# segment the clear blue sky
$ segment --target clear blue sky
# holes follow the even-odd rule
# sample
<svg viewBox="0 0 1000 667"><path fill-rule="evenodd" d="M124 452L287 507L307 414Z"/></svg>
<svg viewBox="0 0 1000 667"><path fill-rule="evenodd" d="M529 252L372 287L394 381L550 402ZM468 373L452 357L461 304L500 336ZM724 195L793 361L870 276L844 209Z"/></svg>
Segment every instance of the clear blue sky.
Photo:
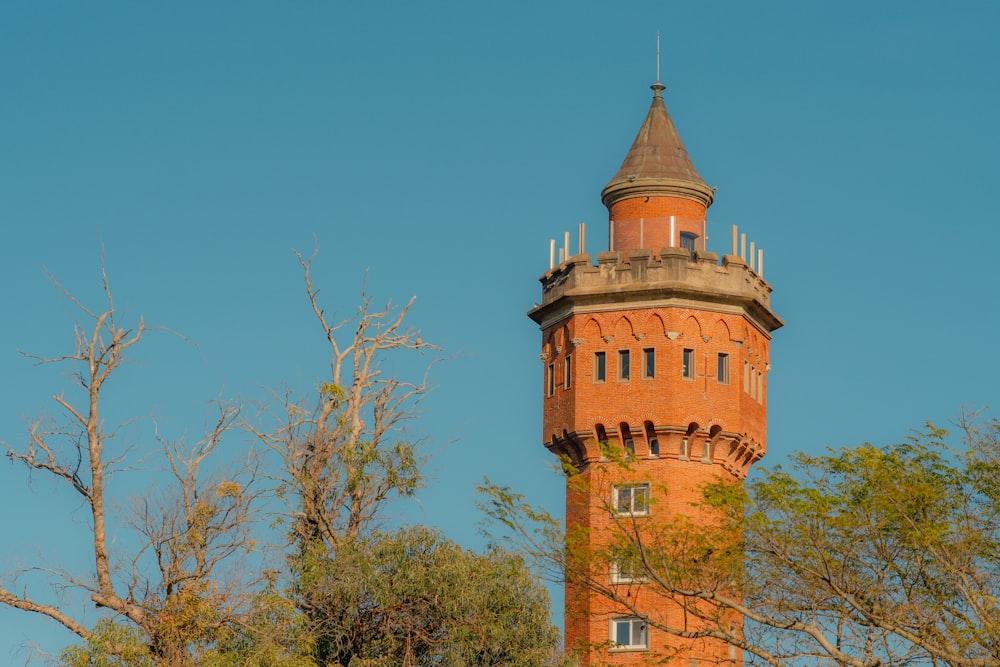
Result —
<svg viewBox="0 0 1000 667"><path fill-rule="evenodd" d="M399 516L432 524L466 545L481 546L473 487L483 476L524 489L532 499L560 514L563 492L541 442L539 335L524 314L539 297L537 278L548 266L548 240L587 221L591 251L607 237L599 192L619 166L649 105L655 70L655 33L662 30L666 102L700 174L719 191L710 215L710 248L724 253L730 224L738 224L764 250L774 307L787 323L773 338L769 396L769 464L795 450L897 440L926 419L945 424L964 405L997 403L997 215L1000 4L993 2L521 2L462 2L1 3L0 8L0 372L0 441L22 442L27 418L52 407L49 395L68 387L60 374L32 366L17 350L56 355L68 348L72 311L47 282L43 266L84 299L94 304L102 239L118 303L129 312L184 334L198 349L168 335L151 338L109 394L113 416L156 414L170 434L198 434L203 403L219 395L259 397L261 385L313 386L324 365L322 341L307 309L291 248L321 247L315 270L328 310L351 310L368 271L368 290L377 300L417 298L410 321L454 357L434 371L436 389L413 431L429 438L432 484ZM73 498L5 463L0 474L0 550L5 568L55 550L52 560L80 563L86 516ZM71 638L52 625L0 608L0 663L24 663L32 641L52 652Z"/></svg>

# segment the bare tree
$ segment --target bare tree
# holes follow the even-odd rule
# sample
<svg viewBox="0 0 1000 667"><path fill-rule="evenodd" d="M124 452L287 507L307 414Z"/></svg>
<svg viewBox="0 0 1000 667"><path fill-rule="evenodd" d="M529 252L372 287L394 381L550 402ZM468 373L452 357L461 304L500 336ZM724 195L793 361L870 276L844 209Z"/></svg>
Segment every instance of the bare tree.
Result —
<svg viewBox="0 0 1000 667"><path fill-rule="evenodd" d="M0 588L0 603L49 618L111 655L145 656L159 664L173 666L192 665L198 652L214 642L213 633L240 611L248 587L225 565L252 547L250 531L254 497L254 469L233 476L206 479L203 466L240 415L236 406L219 401L204 438L192 447L161 440L160 445L172 480L161 498L146 496L137 501L136 512L124 521L139 536L134 551L109 544L109 497L114 476L134 466L133 451L109 448L118 430L107 426L102 414L105 387L150 330L141 317L128 325L116 308L102 262L103 310L91 310L56 282L57 289L78 309L82 320L74 325L75 349L69 354L53 357L28 355L39 364L68 366L76 396L62 392L53 396L61 414L32 423L24 446L7 445L7 457L73 491L90 513L92 571L80 574L61 567L31 566L4 576ZM35 588L45 578L52 590L81 592L90 604L73 605L79 597L63 597ZM86 610L90 605L103 611L96 630L85 622ZM72 663L90 649L70 649L66 659ZM109 630L121 622L133 630L117 634ZM31 582L18 583L27 575Z"/></svg>
<svg viewBox="0 0 1000 667"><path fill-rule="evenodd" d="M426 370L418 381L402 380L382 367L389 355L399 351L438 351L437 347L422 340L418 332L404 323L413 299L398 309L390 304L378 310L364 292L355 316L332 322L319 303L319 292L312 280L311 265L316 253L307 258L295 252L303 270L308 302L330 348L329 375L318 385L316 397L299 397L287 392L280 396L279 426L271 430L249 424L251 431L283 460L283 482L296 519L293 528L294 538L301 546L320 541L333 553L341 542L355 540L377 518L386 501L395 496L410 496L422 485L422 459L415 442L407 439L404 424L416 416L415 408L428 391Z"/></svg>
<svg viewBox="0 0 1000 667"><path fill-rule="evenodd" d="M282 459L281 490L292 516L291 538L297 552L290 559L295 600L316 636L314 656L319 664L348 664L357 651L357 643L368 634L353 600L332 599L324 583L334 569L342 574L350 553L356 553L361 540L378 528L381 511L392 498L411 496L423 483L423 460L416 442L408 438L405 427L428 390L426 367L418 381L402 380L385 367L395 353L437 351L436 347L423 341L417 331L404 322L413 300L400 307L377 308L365 293L354 315L343 319L326 316L311 274L315 251L309 258L295 252L303 272L307 300L329 348L329 369L313 396L300 397L286 391L280 396L276 427L248 425L253 434Z"/></svg>
<svg viewBox="0 0 1000 667"><path fill-rule="evenodd" d="M92 312L63 290L83 315L72 355L35 358L41 364L68 364L80 397L56 395L65 420L34 423L25 447L7 447L10 458L69 487L91 512L93 571L80 574L65 569L32 567L6 576L0 585L0 602L53 619L85 640L59 656L66 667L173 667L253 665L506 664L513 660L542 665L554 653L557 634L547 620L547 595L517 557L495 549L478 557L426 529L381 530L382 510L393 498L412 495L421 486L423 458L405 428L428 389L426 367L415 381L400 379L387 368L396 353L437 351L404 322L413 300L400 307L375 308L365 295L354 316L343 320L325 315L311 273L311 259L296 254L303 271L308 303L329 347L329 369L313 394L299 398L286 391L279 396L276 423L246 418L238 405L216 400L203 438L192 446L151 434L169 483L136 499L125 518L109 516L109 491L114 475L135 467L134 453L112 447L116 432L105 430L103 407L108 383L149 330L141 319L131 328L123 324L104 276L105 309ZM260 495L258 478L287 503L291 518L286 570L260 571L259 577L239 569L242 554L253 549L252 529ZM210 461L235 425L248 430L267 446L261 458L247 461L239 475L209 475ZM42 577L53 587L83 593L61 598L37 587ZM123 525L131 528L132 539L108 543ZM97 622L88 625L85 609L98 608ZM472 581L475 595L462 587Z"/></svg>

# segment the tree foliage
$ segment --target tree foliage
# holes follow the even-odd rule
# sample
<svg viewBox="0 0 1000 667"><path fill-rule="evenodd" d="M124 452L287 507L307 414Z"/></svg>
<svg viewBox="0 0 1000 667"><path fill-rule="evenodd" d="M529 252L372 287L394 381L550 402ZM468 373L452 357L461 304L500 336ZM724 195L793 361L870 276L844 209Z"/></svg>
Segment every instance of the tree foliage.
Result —
<svg viewBox="0 0 1000 667"><path fill-rule="evenodd" d="M1000 426L993 420L980 429L970 420L962 420L963 444L953 449L947 443L948 432L931 427L898 445L882 448L870 446L839 450L817 457L799 455L790 471L773 470L749 486L751 503L746 522L746 545L748 568L747 603L759 610L766 628L792 627L795 632L769 633L777 656L821 655L833 665L943 664L968 667L1000 664L1000 466ZM776 572L782 576L765 584L759 577Z"/></svg>
<svg viewBox="0 0 1000 667"><path fill-rule="evenodd" d="M842 448L817 456L798 454L788 468L763 469L744 487L726 482L706 486L692 516L665 516L653 524L635 518L616 522L605 546L596 548L570 531L559 536L550 518L508 488L485 484L486 510L509 530L525 553L556 570L567 582L611 600L623 614L645 617L650 625L685 642L712 637L742 650L748 663L784 667L808 663L852 667L903 665L1000 666L1000 423L962 419L958 445L946 431L929 426L896 446ZM634 603L640 590L668 598L685 610L684 625L670 624ZM627 584L612 584L608 568L625 562L633 575Z"/></svg>
<svg viewBox="0 0 1000 667"><path fill-rule="evenodd" d="M558 638L548 618L547 594L515 557L496 551L478 557L426 529L402 529L391 534L381 530L382 510L391 499L412 495L423 484L423 458L405 428L428 390L426 375L417 382L401 379L385 370L384 363L396 353L437 351L404 321L413 299L400 308L374 308L366 296L353 317L338 321L323 310L311 274L312 259L297 255L303 270L308 302L329 348L329 371L312 399L284 396L277 429L253 428L255 435L284 460L280 481L294 518L291 533L293 552L287 557L293 581L290 593L312 637L312 655L317 664L368 667L387 665L457 665L542 664L551 657Z"/></svg>
<svg viewBox="0 0 1000 667"><path fill-rule="evenodd" d="M297 585L309 591L318 642L321 646L320 656L332 664L371 667L392 667L520 665L527 667L549 664L559 637L550 622L548 596L519 557L496 550L477 555L424 528L418 527L387 533L377 533L343 547L332 557L325 553L313 554Z"/></svg>
<svg viewBox="0 0 1000 667"><path fill-rule="evenodd" d="M548 618L548 595L517 557L498 549L475 555L432 531L417 527L385 532L381 523L384 508L394 499L413 495L423 483L423 456L405 429L427 389L426 374L415 382L400 379L390 371L397 353L436 351L404 322L412 300L401 308L376 308L365 295L353 316L339 321L321 309L308 258L296 254L303 271L308 304L329 348L328 368L312 393L302 396L285 389L255 417L240 403L215 400L204 436L192 445L163 438L150 429L134 450L117 446L116 431L105 424L107 388L150 330L141 319L127 324L115 306L107 276L103 275L104 308L93 311L59 287L80 312L75 349L64 356L32 357L39 363L69 366L72 392L53 397L62 415L31 423L26 443L6 447L10 459L71 489L89 511L89 572L33 565L0 577L0 603L52 619L80 637L81 643L61 651L59 662L66 667L369 667L385 665L543 665L552 660L558 637ZM117 476L149 464L157 450L167 479L134 499L128 511L117 513L110 508L122 506ZM248 438L264 444L263 454L230 463L227 473L213 473L223 439ZM273 526L280 567L245 566L245 557L259 552L260 524ZM285 500L287 512L274 512L273 495ZM108 538L125 530L130 536L121 545Z"/></svg>

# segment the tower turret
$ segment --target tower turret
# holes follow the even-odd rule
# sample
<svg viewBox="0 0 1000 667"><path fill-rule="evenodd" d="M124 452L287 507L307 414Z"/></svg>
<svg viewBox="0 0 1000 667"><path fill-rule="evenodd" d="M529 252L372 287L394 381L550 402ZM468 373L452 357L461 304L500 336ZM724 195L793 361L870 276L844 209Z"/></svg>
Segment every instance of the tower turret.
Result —
<svg viewBox="0 0 1000 667"><path fill-rule="evenodd" d="M658 81L651 86L654 93L650 108L621 167L602 192L602 200L609 211L610 250L628 251L641 248L682 247L704 250L706 211L713 201L714 192L698 174L666 109L662 95L665 87Z"/></svg>
<svg viewBox="0 0 1000 667"><path fill-rule="evenodd" d="M695 504L706 482L739 482L766 450L766 394L771 332L783 325L770 307L770 289L752 255L748 263L745 246L738 250L734 227L731 253L720 258L705 248L707 210L714 194L695 170L662 100L663 84L655 83L653 103L621 167L601 194L609 210L609 251L597 254L596 265L586 253L566 258L541 276L542 302L528 313L542 330L544 445L564 460L571 474L567 484L567 532L575 547L592 554L615 554L616 534L625 525L633 535L652 537L658 522L682 514L700 520ZM634 573L629 566L611 558L587 574L592 581L566 581L566 648L582 650L582 664L640 665L652 654L681 657L680 665L740 664L739 652L713 638L696 636L710 622ZM656 627L682 628L696 638L682 638ZM731 628L738 620L724 615L711 621Z"/></svg>

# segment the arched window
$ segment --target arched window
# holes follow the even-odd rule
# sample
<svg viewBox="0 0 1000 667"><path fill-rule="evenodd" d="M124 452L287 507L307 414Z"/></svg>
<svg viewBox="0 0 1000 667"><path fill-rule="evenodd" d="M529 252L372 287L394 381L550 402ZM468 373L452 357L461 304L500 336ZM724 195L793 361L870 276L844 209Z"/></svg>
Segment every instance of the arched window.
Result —
<svg viewBox="0 0 1000 667"><path fill-rule="evenodd" d="M646 421L644 424L644 428L650 457L659 457L659 444L657 436L656 436L652 422Z"/></svg>
<svg viewBox="0 0 1000 667"><path fill-rule="evenodd" d="M598 448L601 460L607 460L608 456L609 446L608 437L604 424L596 423L594 429L597 440L599 444Z"/></svg>
<svg viewBox="0 0 1000 667"><path fill-rule="evenodd" d="M622 444L626 458L631 459L635 457L635 449L630 427L628 423L622 422L619 425L619 430L622 440Z"/></svg>
<svg viewBox="0 0 1000 667"><path fill-rule="evenodd" d="M681 442L681 447L680 456L681 460L688 460L691 455L690 446L690 442L693 437L700 427L697 422L690 422L686 431L686 435Z"/></svg>

